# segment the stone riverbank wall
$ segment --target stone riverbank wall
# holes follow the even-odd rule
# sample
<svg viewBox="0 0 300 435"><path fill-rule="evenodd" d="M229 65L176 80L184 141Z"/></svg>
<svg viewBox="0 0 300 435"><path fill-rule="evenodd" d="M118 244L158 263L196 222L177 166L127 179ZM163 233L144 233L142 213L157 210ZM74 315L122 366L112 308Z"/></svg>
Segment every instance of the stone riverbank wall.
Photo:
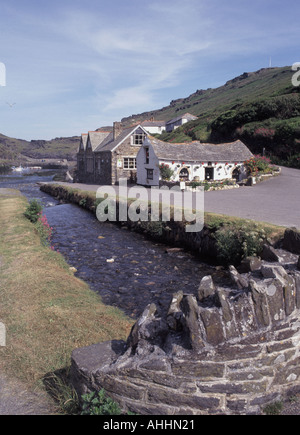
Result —
<svg viewBox="0 0 300 435"><path fill-rule="evenodd" d="M211 235L211 230L204 225L202 231L196 232L186 232L186 221L177 221L171 220L167 222L161 221L155 222L151 222L150 215L150 207L149 209L149 217L148 221L140 222L142 221L134 222L128 218L127 221L117 222L115 223L128 227L130 230L142 233L154 240L173 246L178 246L187 249L196 253L207 261L216 262L217 252L215 239ZM97 206L95 198L89 195L85 192L77 189L67 188L61 185L48 183L50 184L41 184L40 189L44 192L62 201L79 205L85 209L95 214ZM117 211L116 216L119 217L119 205L117 201L116 206Z"/></svg>
<svg viewBox="0 0 300 435"><path fill-rule="evenodd" d="M175 294L165 317L160 317L154 304L149 305L134 326L127 341L112 341L74 350L72 356L71 379L79 395L102 388L125 409L144 415L260 414L263 407L288 395L292 396L300 392L300 272L295 270L287 272L282 266L263 262L259 270L242 276L232 267L230 271L234 283L232 288L216 288L210 276L202 278L197 297L179 292Z"/></svg>

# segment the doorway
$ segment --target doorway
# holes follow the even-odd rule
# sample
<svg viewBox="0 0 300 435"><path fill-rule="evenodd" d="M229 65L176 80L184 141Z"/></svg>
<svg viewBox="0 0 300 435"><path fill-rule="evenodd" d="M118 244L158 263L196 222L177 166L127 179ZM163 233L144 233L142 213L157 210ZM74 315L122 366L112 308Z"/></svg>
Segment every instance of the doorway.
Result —
<svg viewBox="0 0 300 435"><path fill-rule="evenodd" d="M240 168L235 168L232 173L232 178L234 179L238 182L240 179L241 173Z"/></svg>
<svg viewBox="0 0 300 435"><path fill-rule="evenodd" d="M179 179L182 181L188 181L189 179L189 172L187 168L183 168L183 170L182 168L179 174Z"/></svg>
<svg viewBox="0 0 300 435"><path fill-rule="evenodd" d="M208 181L214 180L214 168L212 167L206 167L205 170L205 180Z"/></svg>

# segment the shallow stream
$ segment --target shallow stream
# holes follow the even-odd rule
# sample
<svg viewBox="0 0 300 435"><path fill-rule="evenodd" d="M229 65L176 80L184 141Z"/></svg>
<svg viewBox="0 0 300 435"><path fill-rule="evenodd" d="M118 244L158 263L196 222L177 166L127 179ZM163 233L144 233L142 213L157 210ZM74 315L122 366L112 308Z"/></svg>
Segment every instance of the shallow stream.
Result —
<svg viewBox="0 0 300 435"><path fill-rule="evenodd" d="M147 304L153 302L164 311L169 304L173 293L182 290L186 293L195 294L203 275L212 274L216 283L221 282L225 279L224 273L202 262L191 254L183 251L177 252L166 252L170 247L146 239L143 235L135 233L111 223L100 223L91 213L73 204L61 204L50 196L40 191L38 182L50 181L52 177L45 173L43 177L37 176L14 176L10 175L0 176L0 187L7 187L17 189L30 200L34 198L38 199L42 202L49 224L54 228L52 245L64 256L69 265L77 269L76 275L87 283L91 289L100 294L102 299L105 304L116 306L135 319L142 313Z"/></svg>

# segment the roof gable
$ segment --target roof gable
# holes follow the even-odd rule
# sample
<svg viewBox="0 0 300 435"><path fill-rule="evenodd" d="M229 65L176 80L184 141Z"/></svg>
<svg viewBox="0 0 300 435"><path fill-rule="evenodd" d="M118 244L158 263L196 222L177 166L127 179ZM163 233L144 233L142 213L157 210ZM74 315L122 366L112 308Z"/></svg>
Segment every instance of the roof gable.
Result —
<svg viewBox="0 0 300 435"><path fill-rule="evenodd" d="M143 133L146 135L148 135L147 131L140 125L137 125L137 126L124 129L114 141L114 137L113 133L110 133L105 139L95 150L95 152L101 152L108 151L112 152L117 148L130 136L136 132L139 133Z"/></svg>
<svg viewBox="0 0 300 435"><path fill-rule="evenodd" d="M81 152L85 151L86 147L88 134L83 134L82 133L80 142L79 147L79 152Z"/></svg>
<svg viewBox="0 0 300 435"><path fill-rule="evenodd" d="M89 150L95 151L97 147L101 144L110 133L111 132L97 131L90 131L88 134L87 142L86 146L86 150L91 149Z"/></svg>

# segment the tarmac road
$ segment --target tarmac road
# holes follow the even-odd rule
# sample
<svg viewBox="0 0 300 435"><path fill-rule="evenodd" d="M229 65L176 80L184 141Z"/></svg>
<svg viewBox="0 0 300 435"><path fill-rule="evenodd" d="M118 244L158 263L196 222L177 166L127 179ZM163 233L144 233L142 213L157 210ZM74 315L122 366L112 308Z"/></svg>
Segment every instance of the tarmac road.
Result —
<svg viewBox="0 0 300 435"><path fill-rule="evenodd" d="M206 212L212 212L270 223L281 226L288 227L295 227L300 229L300 170L282 167L281 175L272 178L256 185L249 187L242 187L238 189L227 190L206 192L204 196L204 204Z"/></svg>

